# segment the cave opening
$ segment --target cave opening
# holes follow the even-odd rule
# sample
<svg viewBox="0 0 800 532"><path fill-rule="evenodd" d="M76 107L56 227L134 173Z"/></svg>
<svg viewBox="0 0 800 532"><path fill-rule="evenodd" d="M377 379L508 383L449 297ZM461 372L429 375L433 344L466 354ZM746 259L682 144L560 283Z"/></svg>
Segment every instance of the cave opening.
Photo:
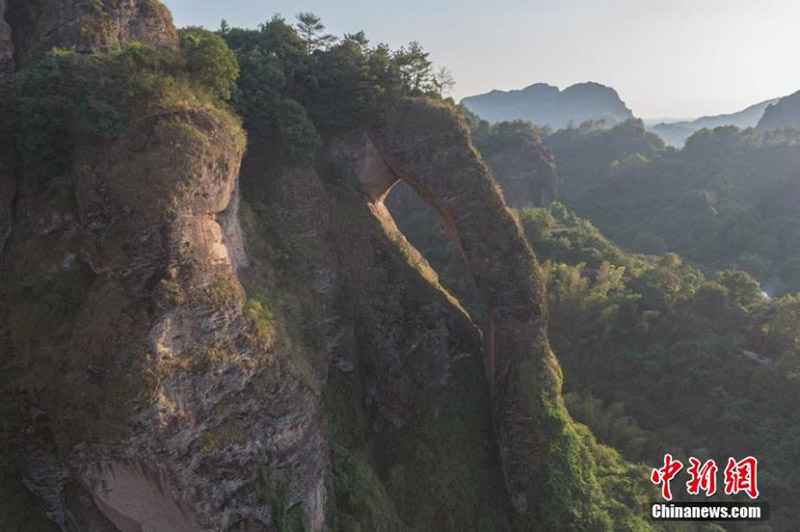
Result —
<svg viewBox="0 0 800 532"><path fill-rule="evenodd" d="M398 229L415 249L421 254L436 273L440 284L458 300L476 323L484 323L486 316L484 305L474 279L459 249L459 244L448 232L440 216L415 190L411 185L403 180L399 180L388 192L383 200L386 208L391 215Z"/></svg>

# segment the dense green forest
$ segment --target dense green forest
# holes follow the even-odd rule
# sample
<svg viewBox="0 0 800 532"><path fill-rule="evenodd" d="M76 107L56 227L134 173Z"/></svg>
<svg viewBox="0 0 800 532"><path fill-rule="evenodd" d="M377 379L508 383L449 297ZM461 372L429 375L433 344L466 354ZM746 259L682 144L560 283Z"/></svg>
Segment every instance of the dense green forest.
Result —
<svg viewBox="0 0 800 532"><path fill-rule="evenodd" d="M667 147L654 135L645 132L640 122L630 121L609 130L594 129L591 124L554 132L520 124L488 125L469 115L479 148L514 142L512 132L545 135L543 140L556 153L563 201L592 214L630 247L650 254L633 254L616 245L591 223L557 202L546 208L526 208L518 211L520 222L547 275L551 317L549 334L564 368L566 400L572 414L630 460L656 464L664 454L720 457L752 453L762 460L765 499L773 503L776 530L795 522L798 517L791 502L800 494L796 466L800 444L800 420L795 407L800 396L800 296L790 295L771 299L764 296L759 282L745 267L765 278L774 267L783 273L782 291L790 291L793 281L787 270L799 253L791 251L799 232L796 203L774 203L797 190L792 184L795 131L763 133L725 129L697 133L682 153ZM399 225L441 274L443 282L468 303L476 297L462 280L456 250L448 248L430 213L420 204L396 209ZM770 239L772 246L758 246L758 238ZM676 249L693 258L692 262L667 249ZM705 202L714 197L718 212ZM794 231L795 239L786 238L786 231Z"/></svg>
<svg viewBox="0 0 800 532"><path fill-rule="evenodd" d="M725 457L752 454L761 460L763 497L774 506L774 528L780 530L799 519L793 502L800 494L797 472L800 445L800 418L795 407L800 397L800 296L788 296L770 300L763 298L758 284L748 273L728 269L707 276L671 253L657 257L631 255L618 250L589 223L555 203L550 209L526 209L519 214L526 234L546 264L551 314L550 336L564 366L568 405L573 416L589 425L600 439L620 450L630 460L658 463L665 452L683 456Z"/></svg>
<svg viewBox="0 0 800 532"><path fill-rule="evenodd" d="M762 130L727 127L701 130L692 136L681 151L666 147L656 135L646 132L640 121L629 121L609 130L601 130L588 123L579 127L564 129L542 139L555 154L560 178L561 200L579 215L588 218L613 240L630 249L647 253L675 252L707 271L729 268L736 268L751 272L772 296L800 292L800 213L797 208L800 198L800 131L790 129Z"/></svg>
<svg viewBox="0 0 800 532"><path fill-rule="evenodd" d="M526 208L518 213L524 232L543 263L548 281L550 312L550 337L564 369L566 401L573 417L589 426L601 442L617 448L627 460L656 465L667 451L677 456L705 456L720 459L752 453L760 458L764 499L772 503L776 531L798 519L794 501L800 493L797 464L800 441L800 421L795 406L800 398L800 296L765 299L756 280L745 271L727 270L705 274L672 252L660 256L631 254L620 249L589 222L556 203L547 208ZM466 302L476 297L460 279L457 253L445 245L445 235L437 226L432 213L420 210L399 220L399 225L436 267L445 283Z"/></svg>

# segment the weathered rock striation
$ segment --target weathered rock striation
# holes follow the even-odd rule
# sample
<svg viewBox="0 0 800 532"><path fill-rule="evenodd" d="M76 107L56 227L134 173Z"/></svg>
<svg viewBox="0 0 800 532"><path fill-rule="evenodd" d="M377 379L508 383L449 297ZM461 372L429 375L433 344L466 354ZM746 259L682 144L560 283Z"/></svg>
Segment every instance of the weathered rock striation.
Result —
<svg viewBox="0 0 800 532"><path fill-rule="evenodd" d="M87 53L134 41L160 46L177 46L177 36L169 10L156 0L4 0L7 4L5 19L14 29L14 42L17 67L22 69L54 47L74 48L79 52Z"/></svg>
<svg viewBox="0 0 800 532"><path fill-rule="evenodd" d="M54 430L54 441L36 443L54 445L68 457L55 471L46 451L31 456L28 488L47 502L47 515L66 530L78 503L65 495L66 484L72 481L90 494L93 506L120 530L220 530L250 519L268 526L274 519L269 503L258 498L261 466L298 468L286 488L290 500L302 502L311 516L321 513L324 500L325 424L318 397L285 372L275 358L272 347L262 342L243 313L243 292L234 274L230 246L218 221L231 203L243 146L241 135L211 114L195 109L142 118L103 152L82 154L75 166L74 207L37 196L23 180L14 212L14 229L5 252L9 310L30 323L24 328L13 317L9 351L2 358L14 390L32 396ZM67 298L65 283L72 285L74 305L72 318L48 317L45 297Z"/></svg>

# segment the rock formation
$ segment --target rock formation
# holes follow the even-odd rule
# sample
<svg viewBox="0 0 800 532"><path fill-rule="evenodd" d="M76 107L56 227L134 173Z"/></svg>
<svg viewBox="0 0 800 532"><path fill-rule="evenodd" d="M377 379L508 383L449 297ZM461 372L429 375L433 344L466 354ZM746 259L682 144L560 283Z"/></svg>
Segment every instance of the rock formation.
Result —
<svg viewBox="0 0 800 532"><path fill-rule="evenodd" d="M482 296L489 322L486 331L485 365L490 385L493 416L507 484L516 510L522 513L536 496L535 485L541 478L537 456L545 443L540 440L536 417L540 409L530 398L526 386L539 388L541 394L555 401L558 391L554 374L556 363L547 345L545 334L544 288L537 263L521 235L520 229L505 207L500 193L483 163L470 145L468 132L464 124L453 123L454 117L447 108L438 109L423 102L407 101L387 113L380 128L369 132L366 138L367 148L374 142L388 169L405 181L440 215L446 229L456 243Z"/></svg>
<svg viewBox="0 0 800 532"><path fill-rule="evenodd" d="M311 530L321 530L325 493L323 473L326 466L325 421L319 396L290 374L275 355L275 347L245 314L244 293L234 271L246 263L238 225L237 179L245 140L234 119L214 108L169 108L135 117L121 135L112 140L78 138L65 172L45 188L13 150L0 163L2 246L2 331L0 337L3 394L8 398L4 429L14 431L13 452L22 457L26 488L37 497L45 514L63 530L222 530L245 524L255 531L275 525L277 506L258 494L267 489L280 490L288 504L301 503ZM12 27L26 61L44 34L46 44L75 45L82 50L136 37L159 44L173 44L176 36L160 3L124 1L100 17L115 31L86 41L77 28L94 17L94 2L39 2L28 5L11 1ZM264 469L290 469L292 473L265 485ZM23 9L39 9L33 28L19 21ZM146 111L148 101L136 105Z"/></svg>
<svg viewBox="0 0 800 532"><path fill-rule="evenodd" d="M90 52L133 41L162 46L176 46L177 36L169 11L158 0L4 0L7 4L6 19L14 29L14 44L16 48L17 67L22 68L54 47L74 48L79 52Z"/></svg>
<svg viewBox="0 0 800 532"><path fill-rule="evenodd" d="M177 75L154 92L125 90L101 118L125 116L101 128L80 128L74 123L93 119L58 108L57 123L33 123L52 148L53 139L68 139L55 162L26 144L26 123L2 124L0 162L0 391L3 395L0 473L13 469L28 503L16 524L23 529L47 529L40 516L63 531L215 531L468 529L480 522L493 529L597 528L606 510L597 510L595 464L560 400L560 371L547 340L543 274L463 122L451 106L422 99L397 100L366 126L326 138L327 151L313 160L288 163L255 135L245 156L246 139L238 121L223 104L192 96L193 80L168 93L183 80ZM153 1L10 1L8 15L20 68L29 68L39 53L56 44L89 53L133 38L161 46L174 46L176 36L164 7ZM484 306L477 323L438 282L437 275L398 230L383 201L391 187L402 179L437 213L463 259ZM103 78L103 61L82 63L88 56L74 54L62 66ZM123 89L154 73L114 70ZM13 77L24 94L24 72Z"/></svg>

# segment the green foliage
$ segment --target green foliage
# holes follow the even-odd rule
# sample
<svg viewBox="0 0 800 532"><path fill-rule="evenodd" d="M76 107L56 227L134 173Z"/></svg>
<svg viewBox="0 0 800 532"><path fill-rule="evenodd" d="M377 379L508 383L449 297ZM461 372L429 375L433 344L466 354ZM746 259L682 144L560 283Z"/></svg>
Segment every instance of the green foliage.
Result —
<svg viewBox="0 0 800 532"><path fill-rule="evenodd" d="M798 519L790 501L800 494L795 456L800 440L800 425L793 406L800 398L800 304L796 296L765 300L755 279L742 271L728 270L707 276L673 252L654 257L627 253L600 233L593 224L556 203L547 208L518 210L518 218L545 271L550 313L549 338L564 370L565 400L572 416L589 426L601 442L614 446L628 460L656 465L666 452L682 456L728 457L751 453L759 457L765 498L772 503L776 529L788 527ZM551 413L554 434L561 435L551 448L552 486L566 504L552 501L553 515L542 517L555 526L563 518L607 528L609 516L617 530L626 519L614 510L614 501L627 501L622 507L634 507L640 499L654 500L641 486L642 472L605 459L610 451L583 436L578 440L565 429L569 423L555 410ZM445 253L448 239L432 218L423 224L414 221L424 214L413 210L411 215L397 221L408 238L423 252L438 272L452 271L459 255ZM595 462L608 465L588 472L581 445L587 445ZM744 355L744 351L754 352L768 361L762 364ZM453 289L460 299L469 293ZM605 499L597 497L597 484Z"/></svg>
<svg viewBox="0 0 800 532"><path fill-rule="evenodd" d="M499 150L514 146L523 146L540 139L543 130L527 121L518 120L511 122L501 122L494 125L482 120L477 122L474 115L466 114L472 130L473 140L476 146L484 157L489 157ZM463 106L462 113L470 113Z"/></svg>
<svg viewBox="0 0 800 532"><path fill-rule="evenodd" d="M574 194L620 172L620 165L624 168L634 167L643 160L651 159L666 150L663 141L656 135L645 131L643 123L639 120L630 119L610 129L600 129L589 123L563 129L544 137L545 144L555 154L564 198L572 198Z"/></svg>
<svg viewBox="0 0 800 532"><path fill-rule="evenodd" d="M297 14L297 30L303 39L306 46L306 51L309 55L319 48L323 48L331 44L336 40L335 36L328 34L323 34L325 27L320 18L311 12L302 12Z"/></svg>
<svg viewBox="0 0 800 532"><path fill-rule="evenodd" d="M730 270L719 272L712 281L673 253L658 257L632 256L602 242L593 226L581 222L575 217L538 208L521 213L526 234L545 261L550 313L549 337L564 369L565 399L573 416L590 426L600 440L619 449L627 459L655 464L668 452L682 456L726 457L747 454L758 455L762 472L761 488L775 509L772 517L777 528L797 521L796 510L787 502L800 493L796 464L791 461L800 442L800 423L792 407L800 398L800 305L797 298L764 299L757 282L745 272ZM600 266L587 267L587 249L593 249L592 258ZM762 363L745 355L756 352Z"/></svg>
<svg viewBox="0 0 800 532"><path fill-rule="evenodd" d="M288 497L289 483L291 473L283 469L264 467L260 473L260 498L269 504L272 511L277 532L302 532L307 529L302 505L298 504L291 505L287 502Z"/></svg>
<svg viewBox="0 0 800 532"><path fill-rule="evenodd" d="M226 56L226 46L217 37L198 30L191 30L185 34L186 57L180 52L134 43L108 53L87 55L56 49L39 62L15 75L11 82L9 98L0 102L2 127L14 131L23 154L25 169L44 183L64 173L72 159L76 138L114 139L124 131L132 119L169 108L199 106L219 107L217 98L224 95L225 78L222 71L230 73L232 65L220 61L220 56ZM223 63L223 67L211 66L210 62Z"/></svg>
<svg viewBox="0 0 800 532"><path fill-rule="evenodd" d="M231 96L239 75L239 67L235 56L222 37L201 28L187 28L180 31L180 47L186 62L186 67L190 76L209 89L218 98L222 100L228 100Z"/></svg>
<svg viewBox="0 0 800 532"><path fill-rule="evenodd" d="M235 53L242 71L233 99L234 108L243 116L247 131L255 137L265 140L285 161L294 164L311 162L321 146L323 138L330 134L353 129L375 118L384 105L406 95L425 95L436 97L430 59L419 43L414 43L393 52L384 44L371 45L363 32L348 34L339 39L323 34L324 26L318 17L310 13L299 13L296 28L277 15L256 30L228 28L221 34Z"/></svg>
<svg viewBox="0 0 800 532"><path fill-rule="evenodd" d="M325 389L325 394L328 416L331 458L329 479L330 487L327 528L332 532L372 532L393 532L407 529L398 514L371 464L366 435L367 422L358 397L359 390L341 374L333 372Z"/></svg>
<svg viewBox="0 0 800 532"><path fill-rule="evenodd" d="M409 94L417 94L426 92L430 92L433 80L431 70L432 64L429 58L429 53L425 52L419 42L413 41L405 47L403 47L394 53L393 59L399 71L404 93Z"/></svg>
<svg viewBox="0 0 800 532"><path fill-rule="evenodd" d="M580 215L589 218L618 243L641 252L656 253L672 250L708 269L744 269L768 285L771 295L779 295L800 291L800 278L797 274L797 236L800 232L800 212L796 207L800 199L800 133L796 130L740 130L734 127L701 130L691 137L683 150L667 149L639 123L628 122L610 130L602 131L574 128L560 131L546 138L545 143L554 152L561 181L561 200Z"/></svg>

